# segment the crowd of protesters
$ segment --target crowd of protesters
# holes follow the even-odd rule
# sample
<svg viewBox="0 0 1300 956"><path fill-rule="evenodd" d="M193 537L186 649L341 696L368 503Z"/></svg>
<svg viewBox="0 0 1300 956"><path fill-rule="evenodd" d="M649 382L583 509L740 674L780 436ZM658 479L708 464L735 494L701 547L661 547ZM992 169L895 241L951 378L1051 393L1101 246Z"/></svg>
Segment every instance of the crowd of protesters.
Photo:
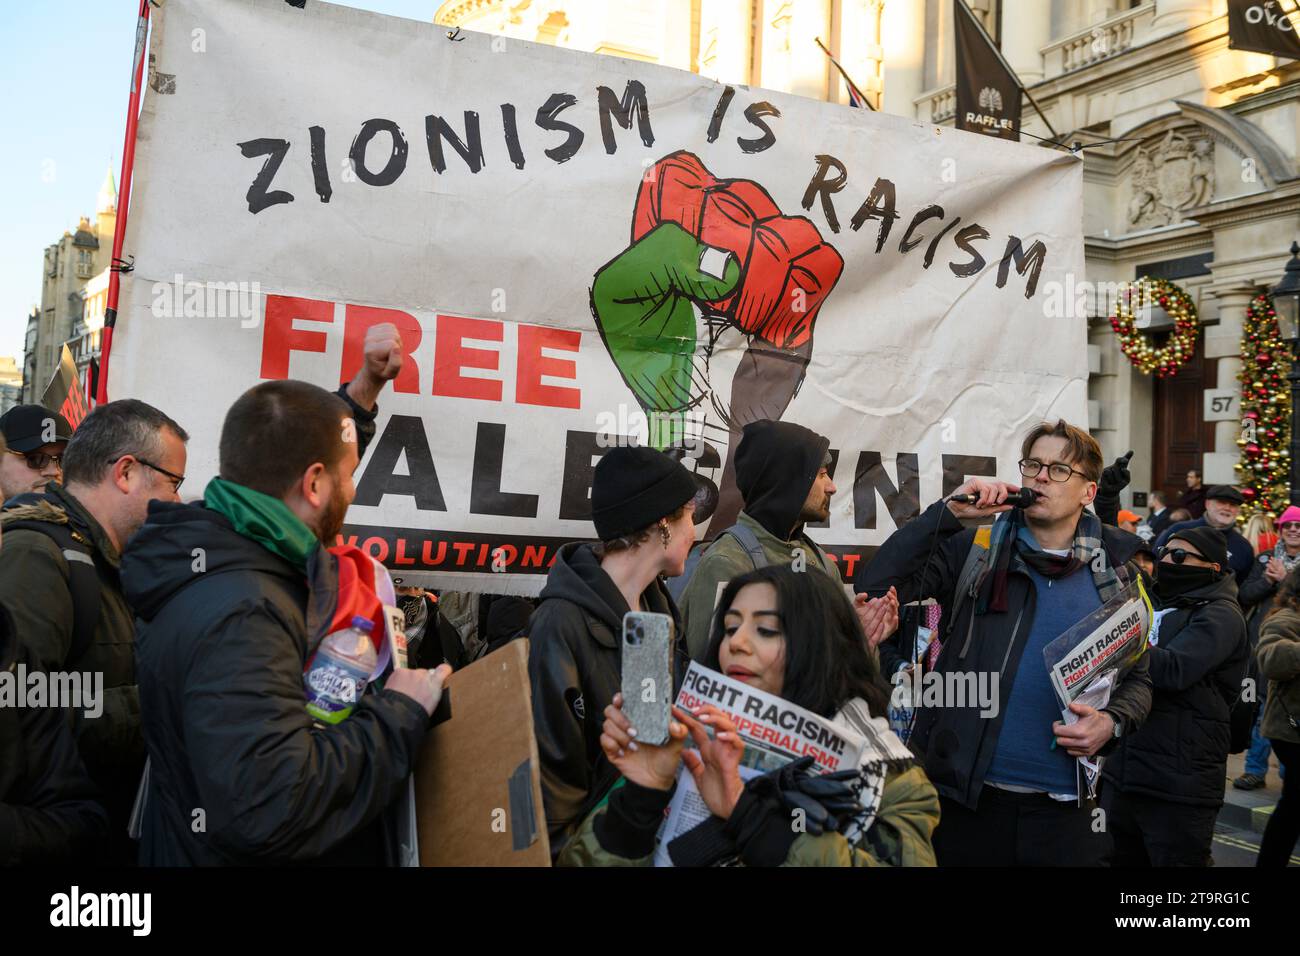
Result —
<svg viewBox="0 0 1300 956"><path fill-rule="evenodd" d="M344 721L323 725L306 709L303 674L329 620L345 611L340 591L347 555L333 548L354 495L353 474L373 434L378 398L404 361L395 327L370 328L357 377L334 393L301 381L268 381L245 392L227 412L219 437L218 473L196 498L182 499L190 434L163 411L130 398L99 405L74 429L54 410L21 405L0 418L0 670L82 675L102 688L102 709L0 706L0 862L171 865L398 862L395 814L449 674L525 637L548 842L557 866L650 865L678 781L689 775L711 817L665 847L677 866L1207 865L1230 753L1250 747L1239 789L1263 786L1270 749L1289 772L1260 848L1259 866L1286 866L1300 829L1300 508L1288 508L1272 530L1237 531L1242 494L1228 486L1205 488L1194 471L1176 508L1154 493L1148 519L1118 507L1129 456L1105 469L1097 441L1065 421L1039 423L1024 436L1017 482L972 477L894 532L848 584L806 528L829 517L835 489L828 438L789 421L747 423L733 459L743 507L736 522L703 545L694 540L702 487L675 456L635 445L608 449L593 471L590 512L596 538L561 547L537 599L431 591L396 580L411 662L370 687ZM671 619L674 681L692 661L849 729L865 742L856 767L821 777L803 760L764 774L741 774L744 739L724 709L673 709L666 742L640 740L620 695L623 617L636 610ZM1097 708L1075 701L1064 713L1042 659L1051 642L1135 591L1151 602L1150 631ZM945 700L897 723L890 703L900 677L992 675L993 700Z"/></svg>

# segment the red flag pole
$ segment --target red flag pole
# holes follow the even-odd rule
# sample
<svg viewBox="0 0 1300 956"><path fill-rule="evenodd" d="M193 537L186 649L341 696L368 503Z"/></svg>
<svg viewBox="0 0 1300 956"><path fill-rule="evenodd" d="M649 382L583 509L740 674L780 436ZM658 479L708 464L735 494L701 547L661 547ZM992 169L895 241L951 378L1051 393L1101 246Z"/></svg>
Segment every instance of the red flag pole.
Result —
<svg viewBox="0 0 1300 956"><path fill-rule="evenodd" d="M145 64L151 0L141 0L137 24L132 77L119 183L119 192L110 266L110 275L101 346L101 354L95 398L96 405L108 401L107 386L110 355L120 290L121 258L129 206L136 139Z"/></svg>

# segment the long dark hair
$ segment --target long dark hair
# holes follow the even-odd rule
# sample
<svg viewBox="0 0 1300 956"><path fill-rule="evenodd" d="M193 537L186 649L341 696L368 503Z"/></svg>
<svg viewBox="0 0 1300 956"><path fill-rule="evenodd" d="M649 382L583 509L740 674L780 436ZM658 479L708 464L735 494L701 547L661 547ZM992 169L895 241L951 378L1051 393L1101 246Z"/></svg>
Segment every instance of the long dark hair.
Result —
<svg viewBox="0 0 1300 956"><path fill-rule="evenodd" d="M797 572L784 565L771 565L734 577L723 590L713 619L710 640L701 662L707 667L720 671L719 654L724 635L724 618L739 591L748 584L765 583L772 585L778 597L778 612L785 641L783 689L780 696L794 704L829 718L853 698L863 698L873 716L887 716L888 692L882 680L877 661L870 652L855 610L840 585L819 571Z"/></svg>

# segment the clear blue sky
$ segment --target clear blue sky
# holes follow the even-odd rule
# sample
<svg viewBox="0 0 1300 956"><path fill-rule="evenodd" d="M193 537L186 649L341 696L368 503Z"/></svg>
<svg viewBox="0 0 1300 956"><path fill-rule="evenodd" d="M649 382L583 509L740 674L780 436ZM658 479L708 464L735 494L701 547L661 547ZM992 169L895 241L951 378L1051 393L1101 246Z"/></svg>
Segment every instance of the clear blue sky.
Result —
<svg viewBox="0 0 1300 956"><path fill-rule="evenodd" d="M138 0L41 0L5 4L0 32L0 89L7 91L6 147L0 154L0 356L22 357L27 315L40 298L43 249L75 225L81 215L93 216L96 197L111 158L115 180L119 178ZM429 22L441 0L349 0L347 5Z"/></svg>

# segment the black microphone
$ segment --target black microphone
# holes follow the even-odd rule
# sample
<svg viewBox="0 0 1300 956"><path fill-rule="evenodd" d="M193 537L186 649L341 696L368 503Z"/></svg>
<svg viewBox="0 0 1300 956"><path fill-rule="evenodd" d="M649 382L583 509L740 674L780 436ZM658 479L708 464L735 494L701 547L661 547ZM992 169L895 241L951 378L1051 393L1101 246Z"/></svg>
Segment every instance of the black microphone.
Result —
<svg viewBox="0 0 1300 956"><path fill-rule="evenodd" d="M1010 505L1016 508L1026 508L1035 503L1040 494L1031 488L1023 486L1018 492L1010 493L1002 504ZM979 494L955 494L950 496L948 500L961 503L976 503L979 499Z"/></svg>

